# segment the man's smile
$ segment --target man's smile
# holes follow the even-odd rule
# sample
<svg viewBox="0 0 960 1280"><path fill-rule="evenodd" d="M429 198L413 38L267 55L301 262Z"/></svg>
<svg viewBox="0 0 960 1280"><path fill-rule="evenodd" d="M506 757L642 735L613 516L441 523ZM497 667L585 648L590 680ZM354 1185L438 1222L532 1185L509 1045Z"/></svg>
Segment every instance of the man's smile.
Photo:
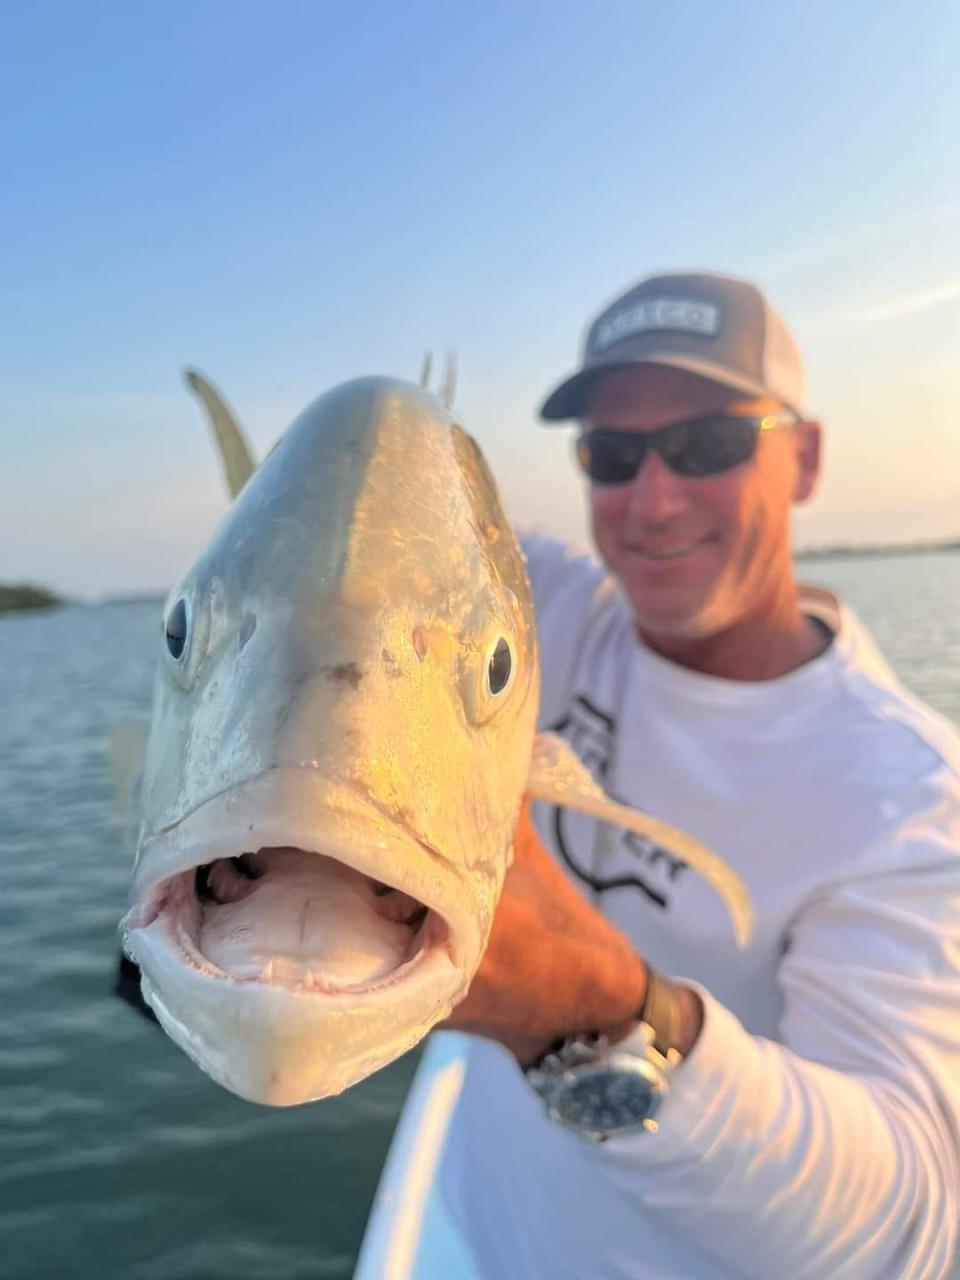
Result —
<svg viewBox="0 0 960 1280"><path fill-rule="evenodd" d="M628 553L648 560L659 561L678 559L692 554L716 540L711 537L701 537L692 539L671 542L635 541L623 544L624 550Z"/></svg>

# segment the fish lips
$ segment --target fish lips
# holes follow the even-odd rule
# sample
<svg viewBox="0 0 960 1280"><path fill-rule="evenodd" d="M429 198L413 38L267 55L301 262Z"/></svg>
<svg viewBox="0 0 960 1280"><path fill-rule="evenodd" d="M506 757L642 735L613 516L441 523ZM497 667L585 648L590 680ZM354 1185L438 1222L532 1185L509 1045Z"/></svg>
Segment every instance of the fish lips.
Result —
<svg viewBox="0 0 960 1280"><path fill-rule="evenodd" d="M167 829L142 840L134 881L132 906L122 924L125 946L142 968L144 994L168 1033L207 1073L241 1097L270 1105L291 1105L336 1093L382 1067L414 1044L464 995L483 950L503 868L484 864L461 869L355 785L332 780L309 767L272 769L214 796ZM283 845L330 858L413 897L429 909L422 946L415 955L386 976L355 988L319 990L231 976L205 960L178 924L183 902L173 901L194 868L244 852Z"/></svg>

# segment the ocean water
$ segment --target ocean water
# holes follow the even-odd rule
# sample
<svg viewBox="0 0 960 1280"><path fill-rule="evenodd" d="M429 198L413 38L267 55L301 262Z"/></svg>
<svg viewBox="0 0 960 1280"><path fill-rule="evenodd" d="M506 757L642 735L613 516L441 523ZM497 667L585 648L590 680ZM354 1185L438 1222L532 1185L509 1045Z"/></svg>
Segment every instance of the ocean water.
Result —
<svg viewBox="0 0 960 1280"><path fill-rule="evenodd" d="M150 1280L241 1280L349 1277L390 1133L415 1064L413 1055L337 1099L287 1111L258 1108L237 1100L207 1080L166 1037L111 995L118 946L116 926L125 906L131 854L114 803L108 751L110 725L148 713L158 630L157 605L70 607L54 613L0 616L0 1276L32 1279L132 1277ZM836 588L854 605L907 686L960 724L960 554L812 561L800 566L800 578Z"/></svg>

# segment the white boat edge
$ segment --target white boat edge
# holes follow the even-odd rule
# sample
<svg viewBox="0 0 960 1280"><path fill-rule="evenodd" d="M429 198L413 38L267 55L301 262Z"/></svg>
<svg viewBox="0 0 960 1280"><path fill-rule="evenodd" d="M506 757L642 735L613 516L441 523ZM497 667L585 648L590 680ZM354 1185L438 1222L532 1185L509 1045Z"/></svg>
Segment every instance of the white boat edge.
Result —
<svg viewBox="0 0 960 1280"><path fill-rule="evenodd" d="M464 1078L469 1038L456 1032L434 1032L429 1039L403 1107L379 1181L354 1274L354 1280L468 1280L477 1274L436 1189L435 1178Z"/></svg>

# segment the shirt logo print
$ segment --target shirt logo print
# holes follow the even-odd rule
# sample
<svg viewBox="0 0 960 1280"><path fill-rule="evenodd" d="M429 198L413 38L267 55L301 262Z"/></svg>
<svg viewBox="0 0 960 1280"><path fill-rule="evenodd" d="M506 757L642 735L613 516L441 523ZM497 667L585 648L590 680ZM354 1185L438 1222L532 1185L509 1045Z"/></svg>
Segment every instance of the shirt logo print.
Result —
<svg viewBox="0 0 960 1280"><path fill-rule="evenodd" d="M622 889L633 889L642 893L651 903L664 910L670 907L669 889L682 875L689 864L644 836L615 829L613 836L615 847L629 854L636 864L629 872L607 875L588 869L574 852L569 826L571 811L551 805L553 834L561 856L574 875L597 894ZM614 717L599 708L583 695L575 695L568 713L549 729L566 739L595 779L612 798L624 803L630 802L616 795L604 784L610 765L617 726Z"/></svg>

